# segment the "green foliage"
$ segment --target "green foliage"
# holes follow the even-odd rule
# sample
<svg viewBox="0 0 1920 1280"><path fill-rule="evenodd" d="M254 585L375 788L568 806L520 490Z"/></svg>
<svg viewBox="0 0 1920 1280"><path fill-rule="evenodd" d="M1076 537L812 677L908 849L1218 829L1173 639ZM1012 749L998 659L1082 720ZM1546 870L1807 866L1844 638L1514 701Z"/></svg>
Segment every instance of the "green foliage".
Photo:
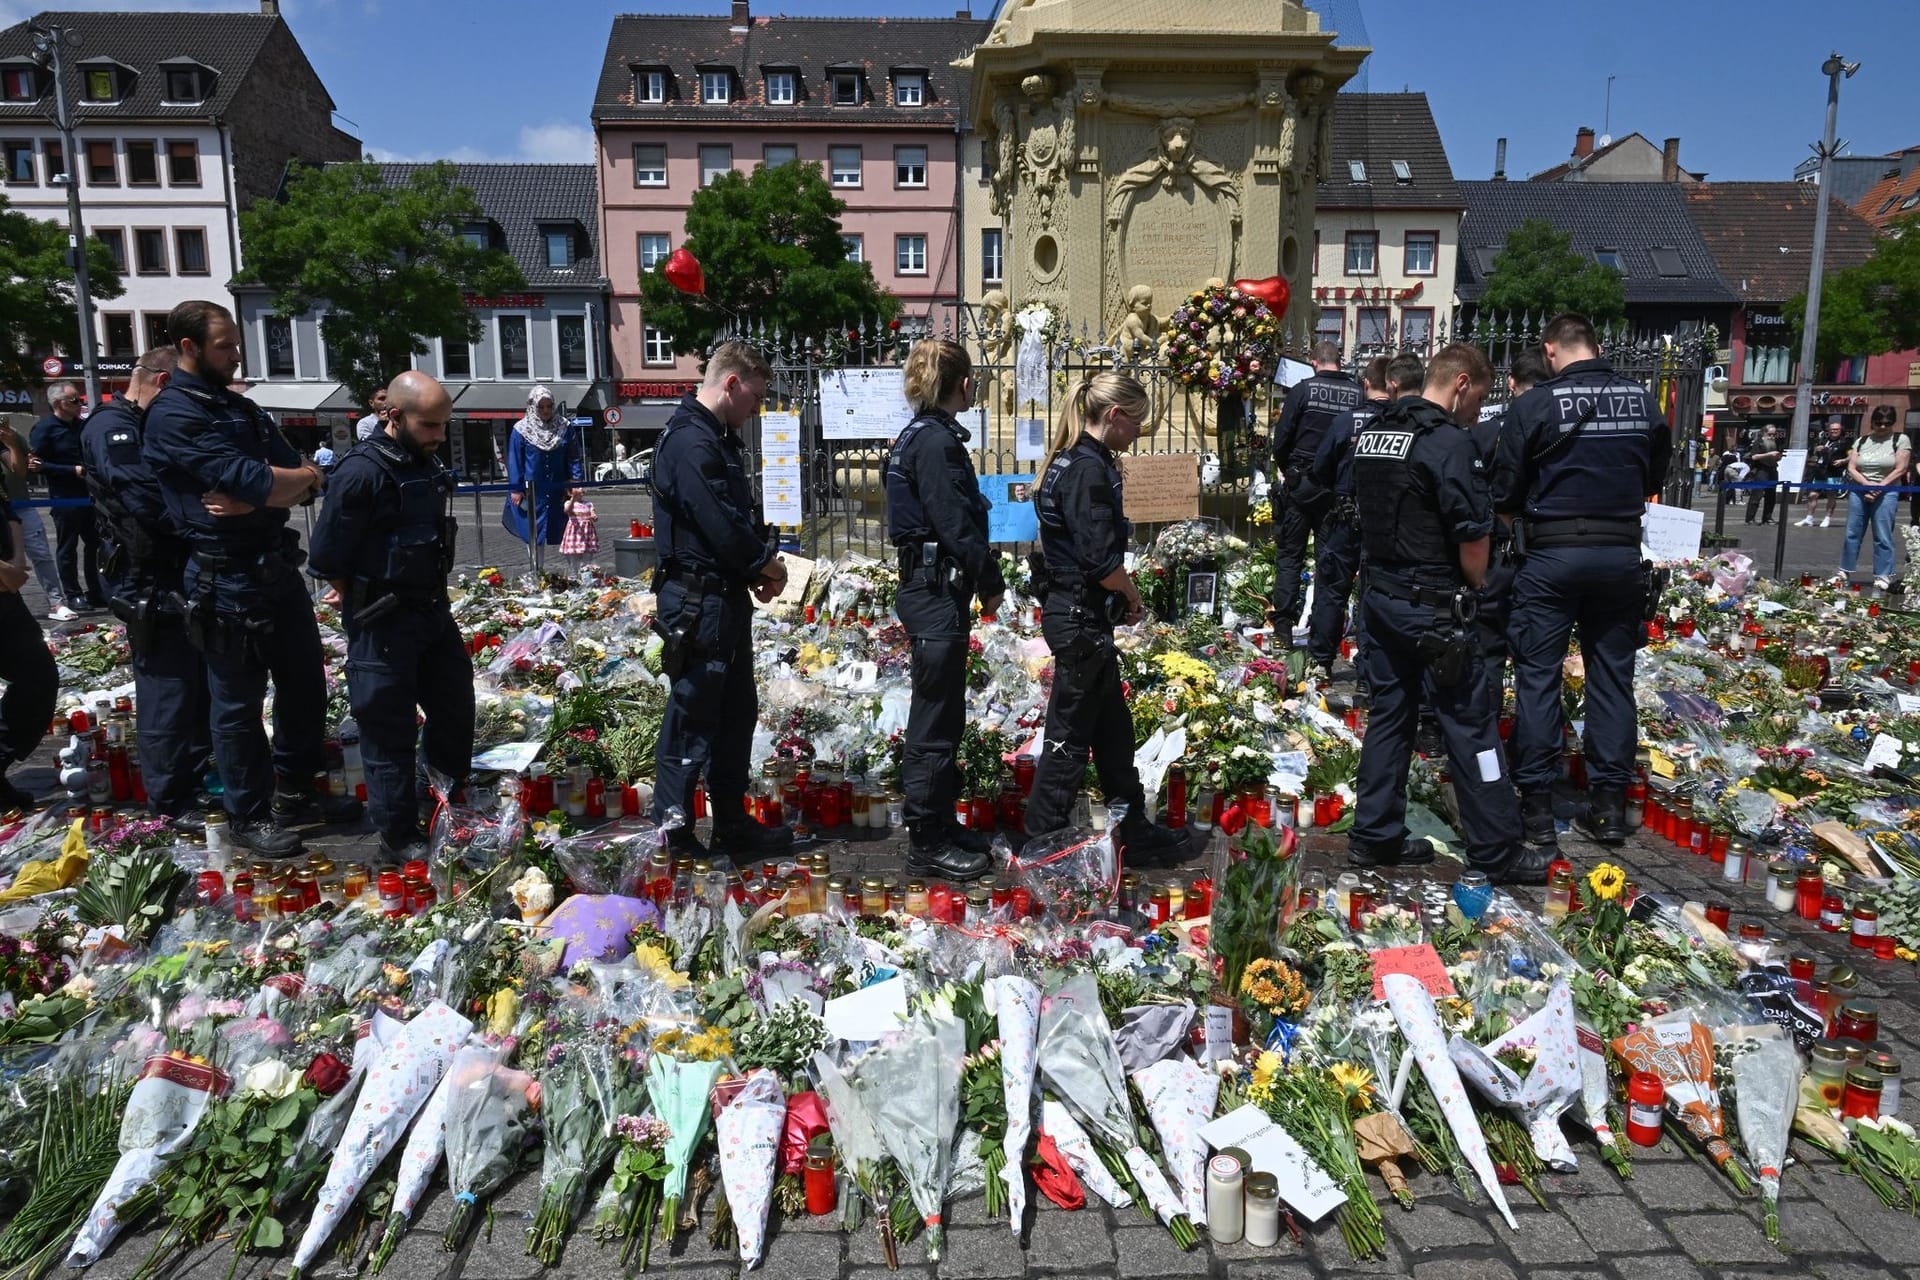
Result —
<svg viewBox="0 0 1920 1280"><path fill-rule="evenodd" d="M41 379L40 358L49 348L74 349L79 325L73 273L66 260L67 236L64 224L41 220L12 209L6 197L0 193L0 382L37 384ZM90 293L96 302L121 296L123 289L114 260L104 244L89 236L87 248Z"/></svg>
<svg viewBox="0 0 1920 1280"><path fill-rule="evenodd" d="M1560 231L1543 219L1528 219L1510 233L1503 251L1497 256L1479 304L1483 313L1526 315L1545 318L1568 310L1586 315L1600 328L1624 319L1627 307L1621 272L1584 258L1571 248L1571 235Z"/></svg>
<svg viewBox="0 0 1920 1280"><path fill-rule="evenodd" d="M729 320L728 312L776 327L791 336L824 342L863 322L893 317L898 301L878 287L868 264L849 262L838 219L846 206L830 190L817 164L762 165L750 176L731 171L694 195L687 214L685 247L701 262L707 287L704 298L681 293L657 270L643 274L639 282L648 325L670 335L676 353L703 352Z"/></svg>
<svg viewBox="0 0 1920 1280"><path fill-rule="evenodd" d="M410 365L435 336L475 341L482 335L479 322L465 303L465 295L493 296L524 287L524 279L509 255L497 249L476 247L463 238L465 228L486 218L471 189L455 185L455 166L444 162L414 171L403 186L388 187L372 162L295 170L283 201L261 201L240 216L249 262L240 279L264 283L275 291L274 306L284 314L298 314L323 303L329 308L321 326L343 384L362 400Z"/></svg>
<svg viewBox="0 0 1920 1280"><path fill-rule="evenodd" d="M1824 278L1815 360L1823 369L1844 358L1920 348L1920 213L1896 220L1866 262ZM1804 292L1783 308L1795 327L1796 346L1804 332L1806 300Z"/></svg>

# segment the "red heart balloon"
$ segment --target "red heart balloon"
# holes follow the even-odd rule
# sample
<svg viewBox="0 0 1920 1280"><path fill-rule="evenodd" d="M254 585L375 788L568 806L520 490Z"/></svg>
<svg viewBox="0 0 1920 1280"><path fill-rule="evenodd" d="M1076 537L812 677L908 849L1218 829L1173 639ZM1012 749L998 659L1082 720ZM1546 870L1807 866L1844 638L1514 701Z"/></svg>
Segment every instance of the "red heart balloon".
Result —
<svg viewBox="0 0 1920 1280"><path fill-rule="evenodd" d="M1262 279L1240 279L1233 282L1236 289L1263 302L1276 317L1282 315L1287 308L1290 297L1290 287L1286 278L1280 274Z"/></svg>
<svg viewBox="0 0 1920 1280"><path fill-rule="evenodd" d="M673 286L683 292L695 295L705 295L705 282L703 269L698 259L684 246L673 251L662 266L662 273Z"/></svg>

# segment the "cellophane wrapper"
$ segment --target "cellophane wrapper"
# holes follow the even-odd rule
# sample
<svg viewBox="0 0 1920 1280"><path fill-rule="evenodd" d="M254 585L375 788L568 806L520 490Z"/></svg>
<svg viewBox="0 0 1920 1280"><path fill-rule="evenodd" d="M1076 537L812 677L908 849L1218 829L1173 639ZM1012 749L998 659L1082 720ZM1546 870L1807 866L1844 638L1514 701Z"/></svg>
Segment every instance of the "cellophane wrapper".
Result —
<svg viewBox="0 0 1920 1280"><path fill-rule="evenodd" d="M1037 1043L1040 991L1036 985L1022 977L1010 975L990 978L986 985L988 1005L995 1013L1001 1046L1002 1083L1007 1116L1007 1130L1003 1140L1006 1162L1001 1174L1007 1185L1009 1222L1014 1233L1019 1234L1027 1206L1025 1153L1032 1130L1034 1083L1037 1065Z"/></svg>
<svg viewBox="0 0 1920 1280"><path fill-rule="evenodd" d="M784 1092L776 1073L765 1068L750 1072L744 1085L718 1112L714 1120L723 1183L737 1233L741 1260L747 1270L757 1266L763 1256L768 1218L786 1106Z"/></svg>
<svg viewBox="0 0 1920 1280"><path fill-rule="evenodd" d="M936 1258L944 1238L942 1210L950 1168L953 1136L959 1121L960 1072L965 1050L964 1025L950 1016L936 1015L920 1019L860 1057L851 1077L882 1139L906 1181L910 1197L927 1225L928 1256Z"/></svg>

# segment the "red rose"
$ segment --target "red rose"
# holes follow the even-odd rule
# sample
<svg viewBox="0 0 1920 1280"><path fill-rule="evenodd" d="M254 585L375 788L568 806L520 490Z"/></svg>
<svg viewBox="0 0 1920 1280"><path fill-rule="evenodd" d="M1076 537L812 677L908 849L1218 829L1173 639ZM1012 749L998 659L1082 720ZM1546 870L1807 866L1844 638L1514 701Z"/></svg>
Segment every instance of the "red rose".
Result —
<svg viewBox="0 0 1920 1280"><path fill-rule="evenodd" d="M322 1097L331 1097L344 1087L349 1077L349 1068L335 1055L323 1052L316 1056L303 1076L303 1083L312 1086Z"/></svg>
<svg viewBox="0 0 1920 1280"><path fill-rule="evenodd" d="M1237 802L1228 806L1222 811L1219 821L1219 826L1229 836L1236 836L1247 824L1249 817L1245 806Z"/></svg>

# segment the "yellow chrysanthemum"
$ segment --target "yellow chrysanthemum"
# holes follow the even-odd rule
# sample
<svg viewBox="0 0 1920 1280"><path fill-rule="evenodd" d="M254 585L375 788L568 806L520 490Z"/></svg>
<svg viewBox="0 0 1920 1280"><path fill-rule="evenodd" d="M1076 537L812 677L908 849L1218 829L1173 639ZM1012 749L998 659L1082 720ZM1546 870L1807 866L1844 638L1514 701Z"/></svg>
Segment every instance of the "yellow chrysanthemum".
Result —
<svg viewBox="0 0 1920 1280"><path fill-rule="evenodd" d="M1594 868L1587 876L1587 883L1595 895L1601 899L1611 901L1617 898L1624 889L1627 877L1623 869L1613 864L1603 862Z"/></svg>
<svg viewBox="0 0 1920 1280"><path fill-rule="evenodd" d="M1334 1064L1329 1070L1329 1074L1339 1087L1346 1098L1350 1108L1356 1111L1365 1111L1371 1109L1373 1102L1373 1078L1367 1069L1354 1064L1342 1062Z"/></svg>

